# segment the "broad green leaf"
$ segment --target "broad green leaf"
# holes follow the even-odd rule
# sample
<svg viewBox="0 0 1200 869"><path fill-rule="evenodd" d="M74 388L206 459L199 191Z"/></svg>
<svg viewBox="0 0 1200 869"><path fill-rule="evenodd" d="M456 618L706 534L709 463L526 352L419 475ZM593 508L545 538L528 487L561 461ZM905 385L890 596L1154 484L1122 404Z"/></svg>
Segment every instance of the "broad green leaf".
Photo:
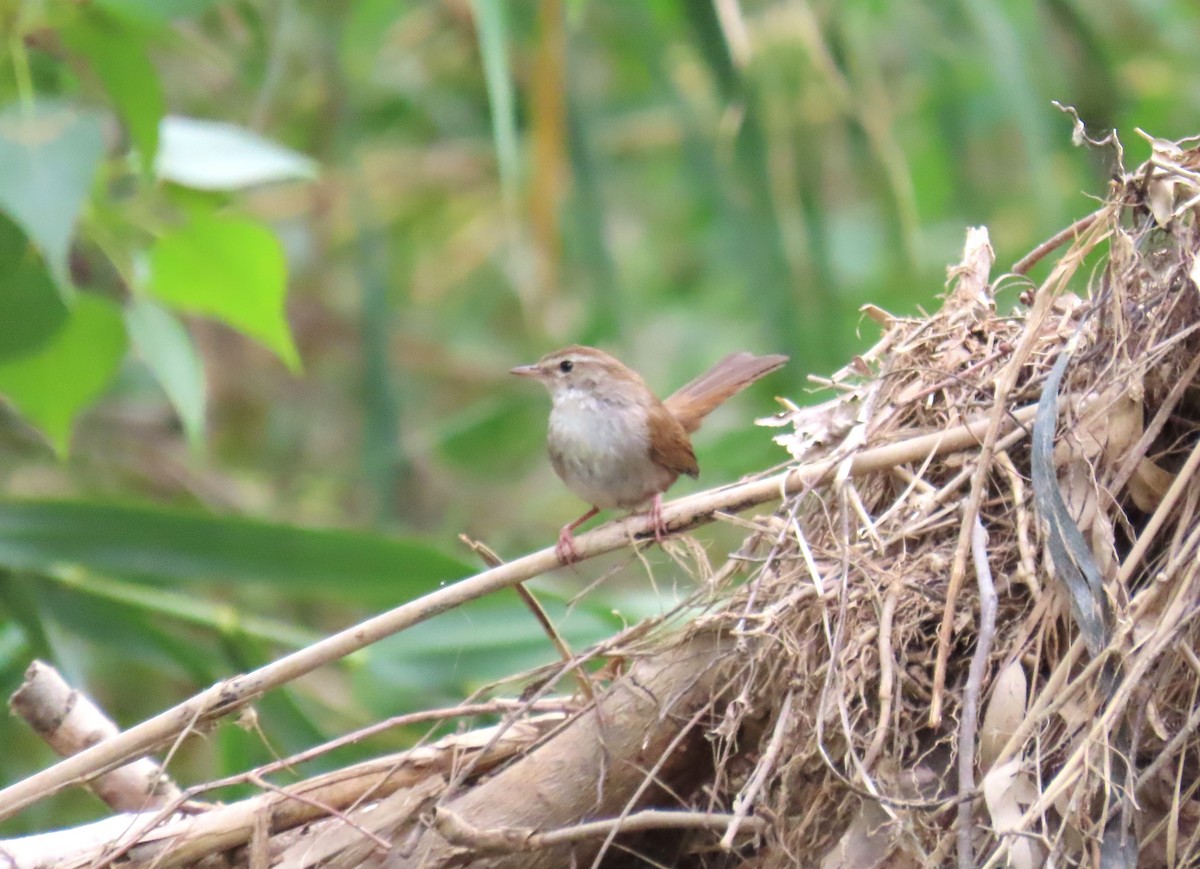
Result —
<svg viewBox="0 0 1200 869"><path fill-rule="evenodd" d="M0 396L4 396L32 423L44 431L60 455L67 454L74 417L98 398L107 388L116 374L126 351L126 336L119 309L112 303L95 295L81 293L77 297L67 322L46 344L35 353L0 365Z"/></svg>
<svg viewBox="0 0 1200 869"><path fill-rule="evenodd" d="M189 441L196 447L203 441L206 398L203 366L190 335L177 318L149 299L137 298L125 311L125 322L131 342L165 392L178 413Z"/></svg>
<svg viewBox="0 0 1200 869"><path fill-rule="evenodd" d="M365 666L353 674L356 692L362 701L378 711L426 708L436 702L449 702L488 682L556 660L559 655L530 611L514 592L508 591L466 604L377 643L361 655ZM581 608L568 612L564 602L548 592L539 591L537 596L561 635L576 651L607 636L620 627L619 620L603 612Z"/></svg>
<svg viewBox="0 0 1200 869"><path fill-rule="evenodd" d="M138 151L143 169L147 172L152 168L158 144L159 126L165 110L164 96L159 78L147 55L144 37L132 28L123 25L120 19L84 5L76 24L63 30L63 37L71 49L85 56L102 82L128 129L131 140Z"/></svg>
<svg viewBox="0 0 1200 869"><path fill-rule="evenodd" d="M154 170L160 178L195 189L214 191L235 190L277 181L313 179L318 174L316 161L264 138L250 130L228 123L173 116L163 118L160 128L160 145Z"/></svg>
<svg viewBox="0 0 1200 869"><path fill-rule="evenodd" d="M175 508L68 501L0 501L0 566L16 570L50 570L72 565L114 576L155 581L216 581L276 585L292 594L359 602L396 604L473 572L470 566L426 544L411 540L340 530L317 530Z"/></svg>
<svg viewBox="0 0 1200 869"><path fill-rule="evenodd" d="M70 636L70 654L80 654L80 639L89 642L82 650L86 656L87 666L93 666L108 657L110 666L120 667L123 673L138 664L173 678L181 675L203 683L219 677L227 672L194 631L182 630L179 622L151 609L141 609L79 593L75 587L48 580L40 576L25 574L19 580L32 591L38 615L47 623L49 638ZM66 652L59 643L56 653Z"/></svg>
<svg viewBox="0 0 1200 869"><path fill-rule="evenodd" d="M269 229L249 219L196 213L186 225L159 238L150 252L150 291L164 303L179 310L213 317L258 340L273 351L293 370L299 369L299 360L285 316L285 261L281 244Z"/></svg>
<svg viewBox="0 0 1200 869"><path fill-rule="evenodd" d="M43 262L19 228L4 215L0 213L0 312L0 363L31 353L44 344L67 320L68 310Z"/></svg>
<svg viewBox="0 0 1200 869"><path fill-rule="evenodd" d="M243 634L281 645L299 648L319 640L318 635L280 620L239 611L229 603L210 599L187 592L103 576L94 572L70 568L58 572L42 571L40 579L61 586L71 598L70 606L76 609L88 609L92 604L81 604L81 596L117 606L131 619L136 618L128 613L135 611L157 625L167 621L199 627L221 635Z"/></svg>
<svg viewBox="0 0 1200 869"><path fill-rule="evenodd" d="M0 208L7 212L41 251L61 289L66 292L70 285L67 256L75 223L89 192L93 177L104 150L100 121L93 113L55 103L37 102L30 106L11 105L0 110Z"/></svg>

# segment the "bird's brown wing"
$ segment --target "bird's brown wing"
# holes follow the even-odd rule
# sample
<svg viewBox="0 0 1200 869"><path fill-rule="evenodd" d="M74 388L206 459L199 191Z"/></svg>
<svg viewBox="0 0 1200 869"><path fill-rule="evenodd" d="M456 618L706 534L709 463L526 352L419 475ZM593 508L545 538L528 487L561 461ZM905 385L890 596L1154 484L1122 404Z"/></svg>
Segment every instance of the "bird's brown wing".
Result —
<svg viewBox="0 0 1200 869"><path fill-rule="evenodd" d="M662 404L656 402L649 410L648 419L648 427L651 434L650 459L677 474L685 474L694 478L698 477L699 469L688 434L676 416Z"/></svg>

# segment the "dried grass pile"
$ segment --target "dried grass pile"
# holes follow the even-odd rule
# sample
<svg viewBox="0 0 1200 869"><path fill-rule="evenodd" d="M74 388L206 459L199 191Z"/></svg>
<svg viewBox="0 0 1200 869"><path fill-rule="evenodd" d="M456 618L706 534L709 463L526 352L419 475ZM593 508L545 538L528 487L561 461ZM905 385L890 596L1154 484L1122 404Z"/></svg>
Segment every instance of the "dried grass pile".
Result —
<svg viewBox="0 0 1200 869"><path fill-rule="evenodd" d="M973 233L942 310L927 319L890 320L878 345L831 381L842 394L827 405L789 415L796 432L782 438L803 463L825 454L840 457L983 417L991 421L977 447L854 477L851 473L787 499L759 551L761 565L719 615L745 655L721 732L744 740L718 768L712 803L736 813L749 801L772 826L754 866L1179 866L1200 864L1200 582L1200 483L1200 227L1200 155L1157 141L1151 161L1115 182L1106 205L1036 254L1065 246L1046 280L1021 296L1028 308L1011 316L994 312L987 234Z"/></svg>

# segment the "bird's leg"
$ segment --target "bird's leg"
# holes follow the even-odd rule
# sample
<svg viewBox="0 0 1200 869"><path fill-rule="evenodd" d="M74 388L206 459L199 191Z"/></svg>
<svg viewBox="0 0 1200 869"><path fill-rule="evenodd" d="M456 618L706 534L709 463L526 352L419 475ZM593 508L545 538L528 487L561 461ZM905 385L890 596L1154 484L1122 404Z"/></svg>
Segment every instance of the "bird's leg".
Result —
<svg viewBox="0 0 1200 869"><path fill-rule="evenodd" d="M581 557L575 546L572 532L583 523L599 513L599 508L593 506L589 511L574 521L562 527L559 534L555 548L556 555L561 564L569 565L579 561Z"/></svg>
<svg viewBox="0 0 1200 869"><path fill-rule="evenodd" d="M654 532L654 537L657 543L662 544L668 533L668 531L662 515L662 493L659 493L654 496L648 512L649 519Z"/></svg>

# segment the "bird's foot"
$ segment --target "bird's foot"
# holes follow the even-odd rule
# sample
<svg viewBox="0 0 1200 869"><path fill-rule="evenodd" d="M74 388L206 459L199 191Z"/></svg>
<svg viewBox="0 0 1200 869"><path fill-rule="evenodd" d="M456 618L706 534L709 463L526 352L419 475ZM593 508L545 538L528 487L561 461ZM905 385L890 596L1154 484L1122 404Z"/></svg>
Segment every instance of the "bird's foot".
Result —
<svg viewBox="0 0 1200 869"><path fill-rule="evenodd" d="M566 525L560 530L555 549L559 562L565 566L574 564L582 558L575 545L572 531L600 512L598 507L593 506L589 511L574 521Z"/></svg>
<svg viewBox="0 0 1200 869"><path fill-rule="evenodd" d="M560 563L565 566L571 565L581 560L581 556L575 546L573 534L573 524L568 524L561 529L555 547L555 553Z"/></svg>
<svg viewBox="0 0 1200 869"><path fill-rule="evenodd" d="M648 512L649 519L654 533L654 540L661 545L669 533L668 529L662 515L662 496L660 492L654 496Z"/></svg>

